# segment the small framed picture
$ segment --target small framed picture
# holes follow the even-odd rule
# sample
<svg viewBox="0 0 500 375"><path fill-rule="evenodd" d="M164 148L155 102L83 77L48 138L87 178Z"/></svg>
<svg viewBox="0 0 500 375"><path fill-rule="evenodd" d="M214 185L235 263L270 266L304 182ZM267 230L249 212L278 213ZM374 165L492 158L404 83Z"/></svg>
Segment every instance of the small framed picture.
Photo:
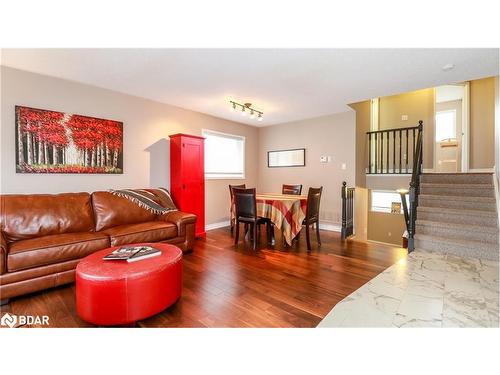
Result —
<svg viewBox="0 0 500 375"><path fill-rule="evenodd" d="M401 202L392 202L391 205L391 213L401 214Z"/></svg>

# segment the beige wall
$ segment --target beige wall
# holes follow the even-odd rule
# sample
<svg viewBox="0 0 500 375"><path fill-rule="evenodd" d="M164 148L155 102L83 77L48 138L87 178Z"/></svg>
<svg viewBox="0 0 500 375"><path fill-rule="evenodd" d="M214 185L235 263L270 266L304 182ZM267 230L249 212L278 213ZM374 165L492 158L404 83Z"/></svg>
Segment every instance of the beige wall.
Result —
<svg viewBox="0 0 500 375"><path fill-rule="evenodd" d="M349 106L354 109L356 118L356 166L355 181L356 187L364 187L366 183L366 168L368 164L367 141L366 132L370 131L371 111L371 101L366 101L350 104Z"/></svg>
<svg viewBox="0 0 500 375"><path fill-rule="evenodd" d="M356 126L356 136L355 147L356 151L355 194L354 230L356 240L367 240L367 232L368 220L367 216L368 198L368 191L366 188L366 176L365 169L368 164L367 141L366 132L370 131L371 107L371 101L366 101L350 104L349 106L354 109L356 118L355 122Z"/></svg>
<svg viewBox="0 0 500 375"><path fill-rule="evenodd" d="M405 227L404 216L400 214L385 213L368 211L368 240L393 244L398 246L402 246L402 236L406 228Z"/></svg>
<svg viewBox="0 0 500 375"><path fill-rule="evenodd" d="M470 169L478 169L493 168L495 163L495 145L494 141L495 129L495 77L485 78L486 79L475 80L470 82L470 110L469 153L470 151L469 166Z"/></svg>
<svg viewBox="0 0 500 375"><path fill-rule="evenodd" d="M229 215L229 203L227 185L231 183L245 183L252 186L257 184L257 168L255 160L257 154L258 128L233 122L168 105L100 88L8 68L2 67L1 89L2 93L1 110L1 175L2 179L0 189L2 193L49 193L79 191L90 191L123 188L169 186L169 146L168 135L181 132L190 134L201 135L202 128L246 136L246 180L206 180L206 223L211 224L227 220ZM124 125L124 175L49 175L15 174L15 104L122 121Z"/></svg>
<svg viewBox="0 0 500 375"><path fill-rule="evenodd" d="M280 192L283 183L298 183L303 184L303 190L306 195L309 187L323 186L323 193L321 205L321 219L324 224L340 225L341 219L341 183L346 180L350 187L354 184L355 162L355 150L353 146L355 142L355 112L346 112L323 117L267 127L259 128L259 149L258 153L259 173L258 190L265 192ZM267 151L294 148L306 148L306 167L267 168ZM331 156L333 160L329 163L320 163L320 156ZM346 171L341 168L342 162L346 164Z"/></svg>
<svg viewBox="0 0 500 375"><path fill-rule="evenodd" d="M424 125L424 160L423 164L424 168L433 168L433 159L434 149L433 145L434 135L434 89L432 88L379 98L379 129L385 129L417 126L419 120L422 120ZM409 120L402 120L402 115L407 115Z"/></svg>

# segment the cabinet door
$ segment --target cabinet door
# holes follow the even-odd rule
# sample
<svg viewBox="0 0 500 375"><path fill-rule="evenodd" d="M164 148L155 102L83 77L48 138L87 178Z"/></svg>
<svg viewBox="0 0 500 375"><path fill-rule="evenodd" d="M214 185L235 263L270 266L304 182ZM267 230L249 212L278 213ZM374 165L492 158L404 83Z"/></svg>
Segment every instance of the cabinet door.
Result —
<svg viewBox="0 0 500 375"><path fill-rule="evenodd" d="M197 232L203 231L204 223L204 159L203 140L184 138L182 141L182 168L183 172L182 181L184 207L181 209L184 211L196 214L199 216L197 222Z"/></svg>

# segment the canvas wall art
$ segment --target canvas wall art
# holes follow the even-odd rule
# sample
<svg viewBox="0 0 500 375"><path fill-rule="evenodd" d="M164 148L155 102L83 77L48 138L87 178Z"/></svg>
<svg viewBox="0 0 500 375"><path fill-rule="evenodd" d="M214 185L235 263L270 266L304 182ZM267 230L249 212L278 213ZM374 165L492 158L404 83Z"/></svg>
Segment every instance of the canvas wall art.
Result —
<svg viewBox="0 0 500 375"><path fill-rule="evenodd" d="M16 172L21 173L94 173L117 174L123 173L123 122L95 118L79 115L19 106L16 106Z"/></svg>

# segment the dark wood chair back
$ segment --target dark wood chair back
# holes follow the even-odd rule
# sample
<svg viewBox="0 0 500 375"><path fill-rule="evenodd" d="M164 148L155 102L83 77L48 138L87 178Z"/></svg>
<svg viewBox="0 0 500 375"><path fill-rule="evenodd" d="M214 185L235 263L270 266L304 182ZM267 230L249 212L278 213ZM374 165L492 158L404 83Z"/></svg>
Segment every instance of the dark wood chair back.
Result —
<svg viewBox="0 0 500 375"><path fill-rule="evenodd" d="M295 185L291 185L283 184L282 187L282 194L293 195L301 195L302 190L302 186L301 184Z"/></svg>
<svg viewBox="0 0 500 375"><path fill-rule="evenodd" d="M318 188L309 188L308 194L307 207L306 216L306 220L308 223L315 222L319 221L319 213L320 203L322 192L323 187Z"/></svg>
<svg viewBox="0 0 500 375"><path fill-rule="evenodd" d="M236 188L232 190L234 194L235 212L236 219L244 218L257 219L256 191L256 189L254 188L245 189L241 188Z"/></svg>
<svg viewBox="0 0 500 375"><path fill-rule="evenodd" d="M233 190L236 189L244 189L246 188L246 184L242 184L240 185L229 185L230 197L231 197L231 201L232 203L234 198L234 194Z"/></svg>

